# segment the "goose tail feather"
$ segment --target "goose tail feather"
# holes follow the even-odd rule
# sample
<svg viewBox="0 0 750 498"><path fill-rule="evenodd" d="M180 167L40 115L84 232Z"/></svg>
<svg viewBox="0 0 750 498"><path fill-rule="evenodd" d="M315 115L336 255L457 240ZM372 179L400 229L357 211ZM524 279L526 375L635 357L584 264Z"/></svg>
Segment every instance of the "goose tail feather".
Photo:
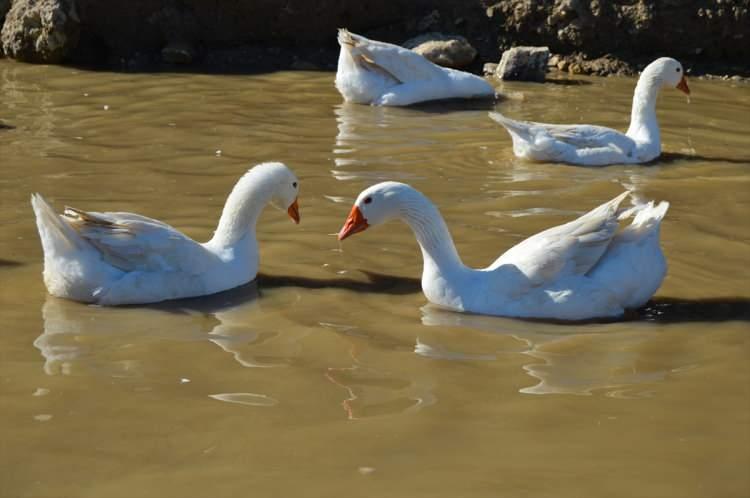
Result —
<svg viewBox="0 0 750 498"><path fill-rule="evenodd" d="M60 217L40 194L36 193L31 195L31 204L35 214L37 225L45 254L67 252L81 249L82 240L75 230L69 225L63 221Z"/></svg>

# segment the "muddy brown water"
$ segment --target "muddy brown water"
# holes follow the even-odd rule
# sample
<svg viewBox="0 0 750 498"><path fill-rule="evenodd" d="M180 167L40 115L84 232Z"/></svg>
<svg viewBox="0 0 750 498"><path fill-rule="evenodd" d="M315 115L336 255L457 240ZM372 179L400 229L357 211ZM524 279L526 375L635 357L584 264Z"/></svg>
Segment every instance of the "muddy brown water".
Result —
<svg viewBox="0 0 750 498"><path fill-rule="evenodd" d="M591 122L626 129L634 79L581 79L583 84L505 84L502 90L514 97L499 103L392 109L342 105L329 73L285 72L252 77L173 74L116 74L0 62L0 434L0 497L398 496L445 497L741 497L750 495L750 264L750 87L691 80L692 103L675 91L664 91L658 107L666 157L650 166L620 166L598 169L521 162L512 156L509 136L485 115L493 106L511 116L555 122ZM417 283L422 263L413 235L399 223L371 229L339 244L334 237L360 189L384 179L403 180L422 190L440 206L466 263L481 267L523 237L572 218L627 188L672 203L661 234L670 271L651 309L626 322L562 325L438 312L426 306ZM56 205L95 210L129 210L159 218L202 240L209 238L230 187L248 166L266 160L286 161L301 177L301 224L295 227L282 212L268 208L258 225L264 275L258 283L229 293L159 306L104 309L47 297L41 278L42 257L28 196L38 190Z"/></svg>

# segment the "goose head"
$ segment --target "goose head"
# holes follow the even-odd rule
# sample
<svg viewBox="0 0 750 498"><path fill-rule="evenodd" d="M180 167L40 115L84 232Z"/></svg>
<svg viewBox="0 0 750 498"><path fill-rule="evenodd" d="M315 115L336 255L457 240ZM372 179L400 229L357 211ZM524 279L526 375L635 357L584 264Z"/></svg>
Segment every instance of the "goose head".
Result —
<svg viewBox="0 0 750 498"><path fill-rule="evenodd" d="M663 57L656 60L650 64L644 69L644 73L648 72L654 78L660 81L662 86L673 87L678 89L688 95L690 95L690 90L687 83L682 65L675 59L667 57Z"/></svg>
<svg viewBox="0 0 750 498"><path fill-rule="evenodd" d="M296 176L287 166L282 163L274 162L276 163L264 163L253 168L254 170L259 168L272 179L272 195L269 203L274 207L283 211L287 211L288 215L294 222L298 224L300 220L298 202L299 182Z"/></svg>
<svg viewBox="0 0 750 498"><path fill-rule="evenodd" d="M345 222L338 235L338 239L342 240L356 233L363 231L369 227L383 223L399 215L401 198L413 189L405 184L390 181L380 183L363 190L357 198Z"/></svg>

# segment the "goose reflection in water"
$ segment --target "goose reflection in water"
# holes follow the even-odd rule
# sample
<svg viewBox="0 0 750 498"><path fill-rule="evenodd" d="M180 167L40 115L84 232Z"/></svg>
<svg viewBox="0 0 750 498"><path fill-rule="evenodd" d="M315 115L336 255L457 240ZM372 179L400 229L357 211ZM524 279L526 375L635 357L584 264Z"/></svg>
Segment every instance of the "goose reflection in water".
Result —
<svg viewBox="0 0 750 498"><path fill-rule="evenodd" d="M406 150L402 147L394 147L393 142L393 126L406 117L410 120L411 125L419 128L421 123L428 125L426 116L422 121L410 114L410 110L343 103L334 108L338 130L333 151L335 168L330 172L338 181L363 180L373 182L396 179L406 181L417 178L415 174L405 173L410 170L404 166ZM383 152L389 150L398 153L398 158ZM398 171L391 171L386 168L393 165L399 166Z"/></svg>
<svg viewBox="0 0 750 498"><path fill-rule="evenodd" d="M652 361L644 361L643 355L659 338L660 328L669 323L700 322L735 320L750 321L750 300L741 298L697 301L680 300L671 298L657 298L639 310L635 310L621 320L609 323L594 323L567 324L518 320L451 312L426 304L422 309L422 324L430 326L470 329L510 336L522 343L522 349L512 351L535 359L523 367L527 374L535 379L538 383L519 389L524 394L564 394L591 395L602 390L607 396L623 398L649 396L649 388L640 389L636 386L663 381L672 373L691 368L691 365L678 364L674 356L666 355L667 360L658 366ZM444 360L491 361L498 359L508 351L493 351L480 354L462 352L424 338L419 338L413 351L418 355Z"/></svg>
<svg viewBox="0 0 750 498"><path fill-rule="evenodd" d="M148 352L143 349L147 341L166 340L185 342L207 341L230 353L236 362L245 367L266 368L284 366L299 352L298 341L310 331L297 327L288 327L281 331L277 312L263 309L256 298L258 294L257 284L251 283L233 291L218 294L201 299L182 300L145 307L114 307L108 308L84 305L48 296L42 308L44 331L33 343L45 358L44 371L49 375L87 373L117 377L140 377L148 367L138 355L146 356ZM258 324L268 323L269 314L274 314L272 321L276 326L267 330Z"/></svg>

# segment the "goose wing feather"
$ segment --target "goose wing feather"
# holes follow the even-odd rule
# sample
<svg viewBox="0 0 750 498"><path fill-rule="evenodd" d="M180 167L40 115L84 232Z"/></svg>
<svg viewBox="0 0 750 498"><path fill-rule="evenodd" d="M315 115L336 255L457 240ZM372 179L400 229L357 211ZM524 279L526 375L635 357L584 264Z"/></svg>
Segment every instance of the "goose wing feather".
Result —
<svg viewBox="0 0 750 498"><path fill-rule="evenodd" d="M630 192L625 192L617 197L568 223L548 229L524 240L501 255L487 270L496 270L505 265L514 265L526 278L533 287L547 284L565 275L584 275L595 265L606 251L618 228L618 206Z"/></svg>
<svg viewBox="0 0 750 498"><path fill-rule="evenodd" d="M63 215L65 220L71 226L86 240L98 249L105 261L124 271L182 271L192 274L201 273L205 266L207 251L198 243L167 224L157 220L133 213L115 212L103 213L82 211L74 208L66 207Z"/></svg>

